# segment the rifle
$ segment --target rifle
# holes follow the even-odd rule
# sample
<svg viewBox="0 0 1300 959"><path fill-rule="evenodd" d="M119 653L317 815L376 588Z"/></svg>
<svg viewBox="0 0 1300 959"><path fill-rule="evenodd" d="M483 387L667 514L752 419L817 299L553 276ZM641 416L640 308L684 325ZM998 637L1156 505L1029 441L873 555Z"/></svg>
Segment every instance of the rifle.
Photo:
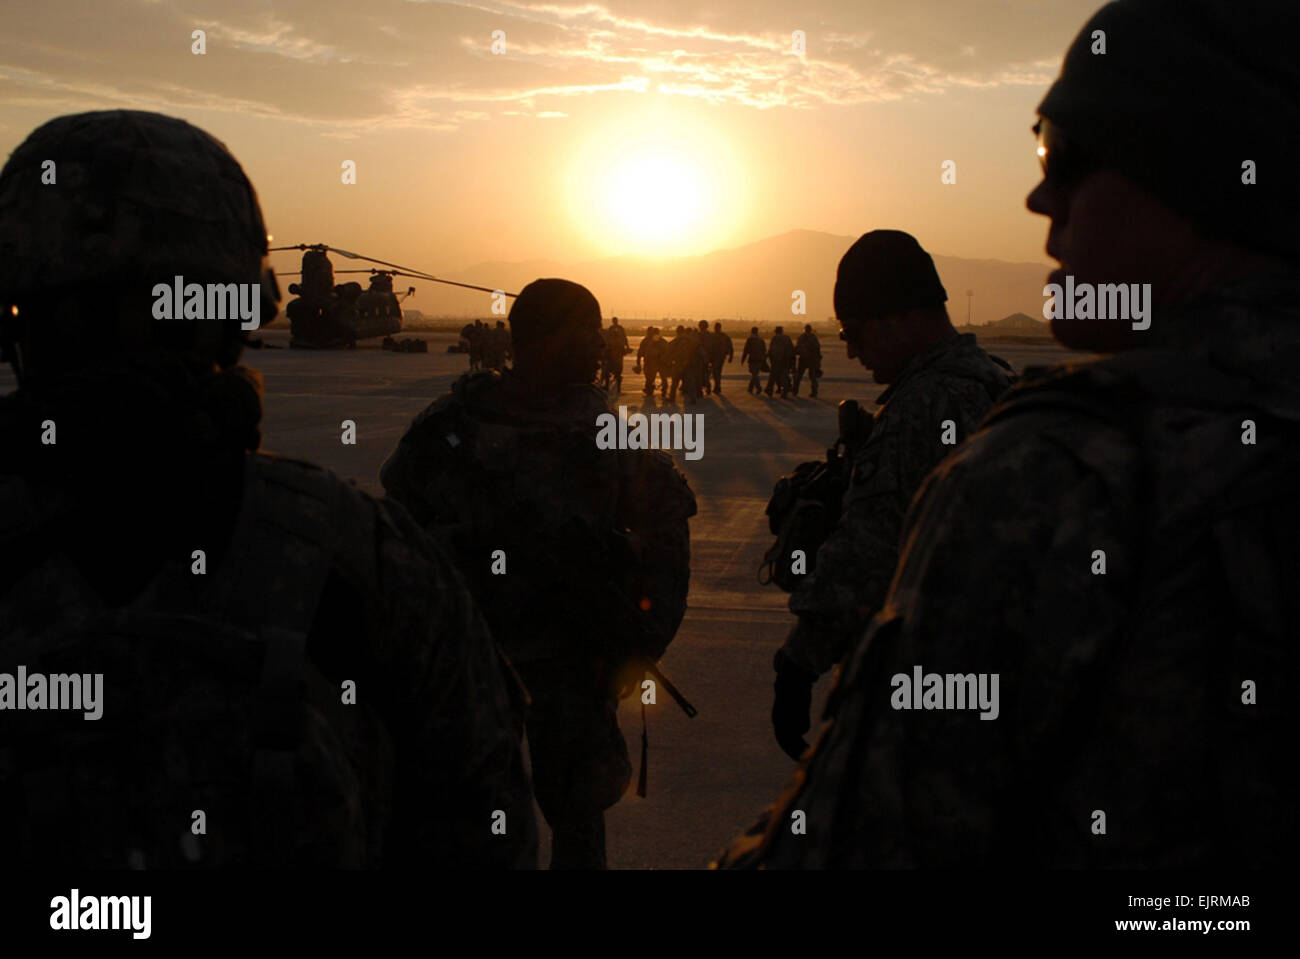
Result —
<svg viewBox="0 0 1300 959"><path fill-rule="evenodd" d="M868 441L875 421L864 411L856 400L844 400L839 403L837 414L839 434L835 449L842 445L851 464L857 453Z"/></svg>

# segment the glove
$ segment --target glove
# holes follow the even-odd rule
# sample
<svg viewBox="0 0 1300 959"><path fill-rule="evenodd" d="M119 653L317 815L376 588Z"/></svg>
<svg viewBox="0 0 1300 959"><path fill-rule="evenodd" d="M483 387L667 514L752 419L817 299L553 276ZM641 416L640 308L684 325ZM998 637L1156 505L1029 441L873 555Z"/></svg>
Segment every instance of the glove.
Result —
<svg viewBox="0 0 1300 959"><path fill-rule="evenodd" d="M787 657L782 650L778 650L774 658L773 665L776 672L775 693L771 719L777 742L785 752L797 761L809 747L803 737L810 727L812 688L817 678Z"/></svg>

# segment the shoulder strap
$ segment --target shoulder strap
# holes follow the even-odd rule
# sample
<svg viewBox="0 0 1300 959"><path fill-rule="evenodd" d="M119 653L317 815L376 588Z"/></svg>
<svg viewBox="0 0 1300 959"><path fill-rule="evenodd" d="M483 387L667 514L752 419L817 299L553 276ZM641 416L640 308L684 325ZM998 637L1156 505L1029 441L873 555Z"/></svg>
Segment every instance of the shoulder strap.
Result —
<svg viewBox="0 0 1300 959"><path fill-rule="evenodd" d="M320 468L254 453L247 458L243 505L219 582L204 613L254 631L273 629L304 634L308 633L339 546L341 513L344 488L341 480Z"/></svg>
<svg viewBox="0 0 1300 959"><path fill-rule="evenodd" d="M224 567L232 572L214 598L220 611L219 618L256 632L266 646L253 726L253 802L259 811L257 848L266 863L285 862L291 852L289 831L275 826L293 820L296 752L302 735L299 716L307 637L338 550L344 489L340 480L321 468L256 454L247 457L243 509Z"/></svg>

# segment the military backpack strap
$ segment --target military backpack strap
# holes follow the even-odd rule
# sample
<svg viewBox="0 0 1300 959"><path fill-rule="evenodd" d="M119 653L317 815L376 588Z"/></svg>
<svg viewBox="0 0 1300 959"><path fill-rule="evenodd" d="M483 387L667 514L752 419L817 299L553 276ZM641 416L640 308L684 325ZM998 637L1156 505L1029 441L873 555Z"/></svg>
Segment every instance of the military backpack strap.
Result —
<svg viewBox="0 0 1300 959"><path fill-rule="evenodd" d="M256 818L258 854L268 863L288 861L293 836L282 824L294 820L295 761L303 733L300 711L308 635L339 548L344 489L336 478L319 468L263 456L250 456L246 467L245 502L249 504L232 539L232 547L223 566L233 572L216 598L220 619L256 632L265 650L253 726L253 802L261 814Z"/></svg>

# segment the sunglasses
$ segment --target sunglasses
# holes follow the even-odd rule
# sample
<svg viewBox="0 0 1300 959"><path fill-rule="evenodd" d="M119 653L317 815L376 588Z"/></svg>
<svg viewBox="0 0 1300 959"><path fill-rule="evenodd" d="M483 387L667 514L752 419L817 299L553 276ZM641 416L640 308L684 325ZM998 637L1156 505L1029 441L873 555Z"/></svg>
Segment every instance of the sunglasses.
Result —
<svg viewBox="0 0 1300 959"><path fill-rule="evenodd" d="M839 333L839 340L847 342L856 339L860 332L863 325L878 317L855 317L847 319L840 319L841 329Z"/></svg>
<svg viewBox="0 0 1300 959"><path fill-rule="evenodd" d="M1041 117L1032 129L1037 139L1037 154L1044 177L1057 185L1069 187L1082 182L1098 165L1094 157L1076 142L1068 138L1062 130L1046 117Z"/></svg>

